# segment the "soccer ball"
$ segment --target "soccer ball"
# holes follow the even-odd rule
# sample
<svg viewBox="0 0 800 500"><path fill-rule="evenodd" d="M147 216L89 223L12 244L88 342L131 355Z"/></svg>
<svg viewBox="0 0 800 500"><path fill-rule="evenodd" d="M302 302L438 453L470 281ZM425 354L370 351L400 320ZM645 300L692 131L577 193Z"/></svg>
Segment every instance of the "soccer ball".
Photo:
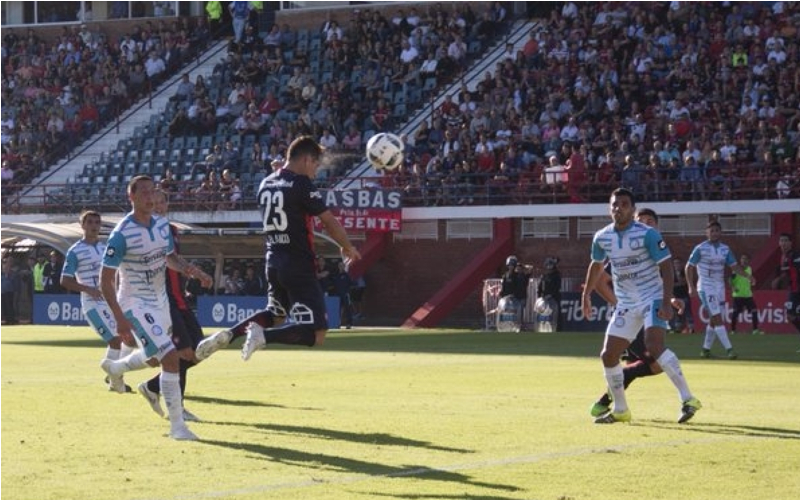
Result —
<svg viewBox="0 0 800 500"><path fill-rule="evenodd" d="M393 133L381 132L371 137L368 141L366 147L366 156L371 165L377 170L393 170L397 168L402 164L404 157L404 145L402 139Z"/></svg>

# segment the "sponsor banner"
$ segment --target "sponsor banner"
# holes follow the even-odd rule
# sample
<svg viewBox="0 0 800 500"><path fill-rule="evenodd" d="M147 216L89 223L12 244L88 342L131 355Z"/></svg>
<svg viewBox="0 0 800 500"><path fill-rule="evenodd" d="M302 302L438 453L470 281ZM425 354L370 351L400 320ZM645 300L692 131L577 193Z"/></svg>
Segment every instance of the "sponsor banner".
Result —
<svg viewBox="0 0 800 500"><path fill-rule="evenodd" d="M399 232L402 227L402 193L398 190L366 189L355 189L351 190L328 190L323 192L324 199L331 212L347 230L387 232ZM321 222L315 218L315 225L317 230L322 228Z"/></svg>
<svg viewBox="0 0 800 500"><path fill-rule="evenodd" d="M200 325L206 327L218 327L222 328L233 326L264 307L266 303L265 297L232 296L219 295L219 296L204 295L198 297L197 314ZM35 294L33 302L33 324L42 325L61 325L84 326L88 325L82 312L79 294ZM326 296L326 303L329 327L335 329L340 327L339 298Z"/></svg>
<svg viewBox="0 0 800 500"><path fill-rule="evenodd" d="M235 325L266 306L266 298L250 296L204 295L198 297L197 308L197 314L200 324L205 327L227 328ZM336 329L340 327L339 297L326 296L326 304L329 328Z"/></svg>
<svg viewBox="0 0 800 500"><path fill-rule="evenodd" d="M62 325L85 326L88 324L85 319L81 309L80 294L34 294L33 301L33 316L32 320L33 324L42 325Z"/></svg>
<svg viewBox="0 0 800 500"><path fill-rule="evenodd" d="M561 308L563 321L563 331L590 331L605 332L608 320L613 312L612 308L596 294L591 297L593 305L591 319L587 321L583 314L581 306L581 294L576 292L567 292L562 294ZM779 291L767 290L754 292L754 298L758 309L760 329L770 334L782 334L795 333L794 327L789 323L786 313L786 308L787 291ZM701 307L698 298L692 298L692 307L695 331L704 331L704 326L708 318L707 312ZM738 331L750 332L752 328L751 316L745 313L739 319ZM723 314L726 325L730 327L733 303L729 296Z"/></svg>

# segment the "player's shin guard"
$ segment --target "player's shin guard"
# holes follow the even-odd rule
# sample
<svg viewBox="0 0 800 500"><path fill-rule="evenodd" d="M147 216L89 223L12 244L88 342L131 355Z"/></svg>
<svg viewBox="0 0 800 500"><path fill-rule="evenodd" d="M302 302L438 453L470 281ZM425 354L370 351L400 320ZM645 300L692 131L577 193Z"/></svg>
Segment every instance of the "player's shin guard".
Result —
<svg viewBox="0 0 800 500"><path fill-rule="evenodd" d="M624 375L621 363L611 368L607 367L604 367L604 373L607 384L613 398L614 404L614 412L621 413L628 409L625 395L624 384Z"/></svg>
<svg viewBox="0 0 800 500"><path fill-rule="evenodd" d="M686 401L692 398L692 394L689 389L688 384L684 376L677 356L670 349L665 349L657 361L665 373L670 379L680 394L681 401Z"/></svg>
<svg viewBox="0 0 800 500"><path fill-rule="evenodd" d="M288 322L279 327L266 329L263 332L267 344L273 343L313 346L316 341L316 337L313 325Z"/></svg>
<svg viewBox="0 0 800 500"><path fill-rule="evenodd" d="M183 408L180 387L180 377L179 373L162 371L160 378L160 389L168 410L168 415L170 422L173 426L177 424L183 424Z"/></svg>

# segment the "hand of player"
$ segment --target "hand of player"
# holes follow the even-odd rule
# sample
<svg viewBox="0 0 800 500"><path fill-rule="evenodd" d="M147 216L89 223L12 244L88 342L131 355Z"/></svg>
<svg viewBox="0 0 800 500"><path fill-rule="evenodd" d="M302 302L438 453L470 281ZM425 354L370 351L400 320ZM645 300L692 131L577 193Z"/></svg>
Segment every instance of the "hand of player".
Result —
<svg viewBox="0 0 800 500"><path fill-rule="evenodd" d="M117 319L117 334L126 345L131 346L135 346L135 339L133 335L133 325L127 318L123 317Z"/></svg>
<svg viewBox="0 0 800 500"><path fill-rule="evenodd" d="M199 280L203 288L211 288L213 284L213 278L202 270L198 270L195 274L194 277Z"/></svg>
<svg viewBox="0 0 800 500"><path fill-rule="evenodd" d="M671 303L672 307L676 310L677 314L682 315L685 307L685 303L682 299L674 298L672 300L671 298Z"/></svg>
<svg viewBox="0 0 800 500"><path fill-rule="evenodd" d="M93 299L101 301L104 300L104 297L101 290L98 288L92 288L87 292Z"/></svg>
<svg viewBox="0 0 800 500"><path fill-rule="evenodd" d="M659 309L658 313L658 317L666 321L672 320L673 315L673 311L671 305L668 303L662 303Z"/></svg>
<svg viewBox="0 0 800 500"><path fill-rule="evenodd" d="M591 314L592 310L591 297L584 294L582 297L582 309L583 315L586 320L592 320Z"/></svg>
<svg viewBox="0 0 800 500"><path fill-rule="evenodd" d="M361 254L355 247L351 246L349 247L342 247L341 252L345 266L348 267L353 262L357 261L361 259Z"/></svg>

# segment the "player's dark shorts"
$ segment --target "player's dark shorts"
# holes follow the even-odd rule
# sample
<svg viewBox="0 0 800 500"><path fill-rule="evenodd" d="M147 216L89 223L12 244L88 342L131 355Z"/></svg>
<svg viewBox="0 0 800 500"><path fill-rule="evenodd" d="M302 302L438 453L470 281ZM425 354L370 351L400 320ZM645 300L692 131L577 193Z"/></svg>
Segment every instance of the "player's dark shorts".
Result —
<svg viewBox="0 0 800 500"><path fill-rule="evenodd" d="M790 292L787 299L786 307L788 314L796 317L800 317L800 293L796 292Z"/></svg>
<svg viewBox="0 0 800 500"><path fill-rule="evenodd" d="M194 313L190 310L182 310L171 304L170 309L170 313L172 321L172 340L177 350L188 348L195 349L204 336L200 326Z"/></svg>
<svg viewBox="0 0 800 500"><path fill-rule="evenodd" d="M733 297L733 307L735 311L741 311L743 310L752 311L756 309L755 301L753 297Z"/></svg>
<svg viewBox="0 0 800 500"><path fill-rule="evenodd" d="M649 353L646 348L644 337L644 329L641 329L634 340L629 344L623 357L629 363L637 361L643 361L647 363L652 363L656 361Z"/></svg>
<svg viewBox="0 0 800 500"><path fill-rule="evenodd" d="M308 266L311 272L295 269L275 268L267 267L268 294L273 300L277 300L286 311L290 318L296 323L313 325L314 330L328 330L327 313L324 293L314 272L312 267Z"/></svg>

